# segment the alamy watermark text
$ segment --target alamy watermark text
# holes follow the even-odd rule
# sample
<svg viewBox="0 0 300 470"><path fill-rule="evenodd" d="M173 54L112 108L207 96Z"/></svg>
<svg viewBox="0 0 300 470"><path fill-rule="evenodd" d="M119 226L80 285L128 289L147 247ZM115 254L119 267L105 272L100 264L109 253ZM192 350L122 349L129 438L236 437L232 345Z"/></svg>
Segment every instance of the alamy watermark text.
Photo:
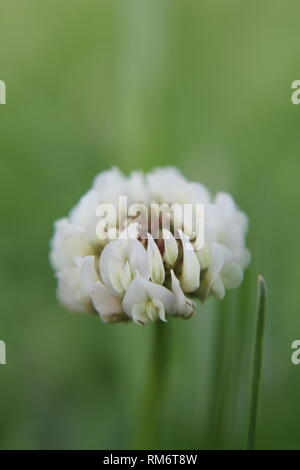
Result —
<svg viewBox="0 0 300 470"><path fill-rule="evenodd" d="M2 340L0 340L0 365L5 365L6 363L6 345L4 341Z"/></svg>
<svg viewBox="0 0 300 470"><path fill-rule="evenodd" d="M2 80L0 80L0 104L6 104L6 85L4 81Z"/></svg>

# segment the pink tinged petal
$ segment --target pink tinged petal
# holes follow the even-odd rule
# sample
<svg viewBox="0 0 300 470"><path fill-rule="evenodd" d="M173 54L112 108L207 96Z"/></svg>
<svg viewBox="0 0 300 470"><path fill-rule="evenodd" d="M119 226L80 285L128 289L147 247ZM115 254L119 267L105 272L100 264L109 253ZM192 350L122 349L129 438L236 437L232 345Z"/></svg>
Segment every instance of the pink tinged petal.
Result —
<svg viewBox="0 0 300 470"><path fill-rule="evenodd" d="M179 234L181 238L182 242L183 250L183 259L182 272L180 278L180 284L182 288L185 293L193 292L199 288L200 282L200 265L197 257L192 245L189 240L185 233L179 230Z"/></svg>
<svg viewBox="0 0 300 470"><path fill-rule="evenodd" d="M191 300L186 297L185 296L182 290L179 282L175 275L173 270L171 270L171 286L175 299L174 313L177 314L181 315L186 318L189 318L195 311L195 303Z"/></svg>
<svg viewBox="0 0 300 470"><path fill-rule="evenodd" d="M94 283L91 290L91 295L93 304L95 308L100 315L102 320L105 322L115 321L124 319L124 314L123 312L121 299L113 294L110 290L99 281Z"/></svg>
<svg viewBox="0 0 300 470"><path fill-rule="evenodd" d="M148 233L147 235L148 241L147 251L148 255L148 259L150 270L150 276L152 281L158 284L163 284L165 277L165 272L162 258L159 249L152 236Z"/></svg>

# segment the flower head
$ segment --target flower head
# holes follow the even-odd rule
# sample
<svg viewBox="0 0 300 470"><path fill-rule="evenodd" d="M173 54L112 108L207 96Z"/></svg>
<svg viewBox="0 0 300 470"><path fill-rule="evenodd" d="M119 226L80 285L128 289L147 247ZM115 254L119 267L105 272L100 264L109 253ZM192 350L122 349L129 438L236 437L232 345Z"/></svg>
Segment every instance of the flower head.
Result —
<svg viewBox="0 0 300 470"><path fill-rule="evenodd" d="M67 217L57 221L51 244L50 260L58 280L58 297L61 303L72 311L87 312L98 312L104 322L128 320L141 324L157 320L166 321L167 316L172 315L188 318L195 312L195 304L187 295L192 295L204 301L210 294L223 299L226 289L236 288L243 280L243 273L251 258L244 242L247 229L247 216L238 209L230 194L218 193L214 199L202 184L187 181L174 167L156 169L146 175L136 171L126 178L117 168L103 172L95 178L92 188L83 196Z"/></svg>

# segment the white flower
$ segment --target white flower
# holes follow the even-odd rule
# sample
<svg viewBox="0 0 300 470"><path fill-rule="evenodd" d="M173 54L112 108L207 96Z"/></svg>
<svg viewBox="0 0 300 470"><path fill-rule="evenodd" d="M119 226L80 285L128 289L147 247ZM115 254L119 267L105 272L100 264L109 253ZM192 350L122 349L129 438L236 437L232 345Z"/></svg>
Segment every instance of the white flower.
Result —
<svg viewBox="0 0 300 470"><path fill-rule="evenodd" d="M57 294L59 301L69 309L78 312L97 312L104 322L128 320L141 324L157 320L166 321L168 316L178 316L188 319L195 311L195 303L186 294L205 300L210 295L223 299L227 289L237 288L242 281L244 271L250 260L250 255L245 245L245 238L248 226L247 216L239 210L230 194L220 192L212 199L207 189L199 183L187 181L175 167L153 169L148 175L136 170L126 177L116 168L100 173L95 179L92 187L80 200L70 212L68 217L57 220L51 244L50 260L58 280ZM133 207L120 215L119 198L125 196ZM204 231L200 232L202 226L196 225L196 233L193 226L195 216L201 215L200 222L204 224ZM114 211L103 218L102 213L106 206L112 207ZM192 205L192 209L188 216L182 211L185 204ZM142 206L147 210L140 219L137 214ZM160 211L158 204L164 204L164 215ZM150 223L146 231L143 223ZM203 232L204 236L203 245L200 236ZM115 212L119 214L118 218L114 217Z"/></svg>

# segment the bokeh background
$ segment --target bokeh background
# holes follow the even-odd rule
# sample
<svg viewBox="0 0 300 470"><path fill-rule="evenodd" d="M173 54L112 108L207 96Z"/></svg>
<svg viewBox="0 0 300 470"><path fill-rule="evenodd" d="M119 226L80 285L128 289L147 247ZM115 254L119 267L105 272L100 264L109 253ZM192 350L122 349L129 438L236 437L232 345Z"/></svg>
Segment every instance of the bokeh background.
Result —
<svg viewBox="0 0 300 470"><path fill-rule="evenodd" d="M213 191L229 190L250 218L249 246L253 257L241 289L229 293L224 301L209 300L190 321L171 321L168 326L168 347L160 359L166 363L165 391L157 432L144 446L160 448L244 448L248 424L252 357L256 315L256 275L262 272L268 283L268 305L256 448L300 448L300 368L291 363L291 342L300 338L299 237L300 106L291 104L291 83L299 77L299 23L300 5L298 1L168 0L0 0L0 78L7 84L7 104L0 107L1 196L0 337L7 345L7 365L0 367L0 448L5 449L117 449L135 448L142 432L139 420L145 386L152 367L153 326L105 325L95 316L69 314L56 302L54 277L47 260L54 219L65 215L91 183L95 173L117 164L125 173L138 167L147 171L154 166L177 165L188 178L201 181Z"/></svg>

